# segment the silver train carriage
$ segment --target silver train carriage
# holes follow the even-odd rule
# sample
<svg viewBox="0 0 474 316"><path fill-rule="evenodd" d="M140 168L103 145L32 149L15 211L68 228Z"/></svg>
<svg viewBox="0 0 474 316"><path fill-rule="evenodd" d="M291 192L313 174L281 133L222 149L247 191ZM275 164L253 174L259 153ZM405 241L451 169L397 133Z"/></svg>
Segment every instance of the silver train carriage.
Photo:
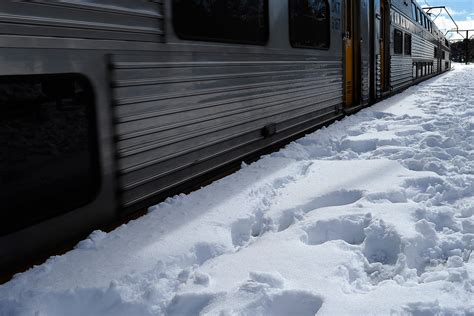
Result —
<svg viewBox="0 0 474 316"><path fill-rule="evenodd" d="M0 227L0 272L6 273L41 253L45 254L131 213L146 207L194 182L198 183L215 171L310 130L329 123L399 90L449 69L449 45L434 24L415 2L403 0L68 0L12 0L0 2L0 139L2 143L0 174L2 205Z"/></svg>

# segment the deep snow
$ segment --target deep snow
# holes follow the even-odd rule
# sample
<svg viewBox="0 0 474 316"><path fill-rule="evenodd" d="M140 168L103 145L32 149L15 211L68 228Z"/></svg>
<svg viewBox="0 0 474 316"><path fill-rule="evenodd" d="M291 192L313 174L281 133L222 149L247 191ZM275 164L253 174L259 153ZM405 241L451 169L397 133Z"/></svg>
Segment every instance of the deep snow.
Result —
<svg viewBox="0 0 474 316"><path fill-rule="evenodd" d="M474 66L455 65L455 70L431 80L292 143L277 153L269 155L231 175L189 195L176 196L150 209L150 213L108 234L97 231L67 254L51 258L44 264L19 275L0 287L0 315L260 315L415 314L420 315L443 314L474 315L474 159Z"/></svg>

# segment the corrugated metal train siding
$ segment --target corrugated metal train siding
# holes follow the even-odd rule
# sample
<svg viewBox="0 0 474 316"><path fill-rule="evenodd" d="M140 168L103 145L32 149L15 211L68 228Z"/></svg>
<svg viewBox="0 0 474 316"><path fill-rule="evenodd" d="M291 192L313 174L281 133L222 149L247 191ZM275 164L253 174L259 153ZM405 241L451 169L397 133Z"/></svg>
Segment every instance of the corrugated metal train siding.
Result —
<svg viewBox="0 0 474 316"><path fill-rule="evenodd" d="M335 110L342 104L342 64L340 60L322 60L318 58L303 60L286 60L281 57L272 57L257 55L212 55L208 53L194 54L162 52L153 57L116 55L112 57L114 85L113 90L120 186L123 196L123 205L127 207L144 200L187 179L205 172L262 146L261 130L266 124L275 123L279 132L301 125L301 130L309 127L304 124L335 115Z"/></svg>
<svg viewBox="0 0 474 316"><path fill-rule="evenodd" d="M413 33L412 40L412 59L434 60L434 44L433 44L427 40L422 38L421 37L414 34Z"/></svg>
<svg viewBox="0 0 474 316"><path fill-rule="evenodd" d="M163 5L161 1L148 1L144 0L128 1L96 0L85 0L81 1L67 0L30 0L26 1L4 1L0 6L0 34L75 38L153 42L163 42Z"/></svg>
<svg viewBox="0 0 474 316"><path fill-rule="evenodd" d="M411 84L412 80L412 60L411 56L395 55L391 55L391 70L390 74L391 88L395 89Z"/></svg>

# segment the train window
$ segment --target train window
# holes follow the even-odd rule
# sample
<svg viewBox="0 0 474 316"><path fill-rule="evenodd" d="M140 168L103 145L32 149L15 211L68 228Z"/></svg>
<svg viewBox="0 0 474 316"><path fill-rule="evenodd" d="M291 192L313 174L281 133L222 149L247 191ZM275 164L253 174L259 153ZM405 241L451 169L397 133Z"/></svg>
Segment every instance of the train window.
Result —
<svg viewBox="0 0 474 316"><path fill-rule="evenodd" d="M172 13L174 29L179 37L183 39L212 41L229 42L263 45L268 41L269 33L268 8L268 0L220 0L216 1L186 0L172 0Z"/></svg>
<svg viewBox="0 0 474 316"><path fill-rule="evenodd" d="M402 54L403 52L403 32L397 29L396 28L394 31L394 53L397 54Z"/></svg>
<svg viewBox="0 0 474 316"><path fill-rule="evenodd" d="M422 26L423 24L423 16L421 11L418 7L417 9L417 13L419 14L417 14L419 18L418 17L418 21Z"/></svg>
<svg viewBox="0 0 474 316"><path fill-rule="evenodd" d="M405 33L404 38L404 54L407 55L411 55L411 49L412 39L411 34Z"/></svg>
<svg viewBox="0 0 474 316"><path fill-rule="evenodd" d="M330 8L327 0L289 0L289 18L290 40L292 47L301 48L310 48L327 49L330 45L330 19L329 12Z"/></svg>
<svg viewBox="0 0 474 316"><path fill-rule="evenodd" d="M417 14L417 10L416 10L417 8L414 2L412 2L412 16L415 21L419 20L418 19Z"/></svg>
<svg viewBox="0 0 474 316"><path fill-rule="evenodd" d="M95 127L94 102L94 94L88 80L81 75L70 74L66 75L52 75L12 76L0 77L0 185L2 189L0 195L3 204L7 204L0 213L0 236L20 228L75 209L92 201L97 193L100 179Z"/></svg>

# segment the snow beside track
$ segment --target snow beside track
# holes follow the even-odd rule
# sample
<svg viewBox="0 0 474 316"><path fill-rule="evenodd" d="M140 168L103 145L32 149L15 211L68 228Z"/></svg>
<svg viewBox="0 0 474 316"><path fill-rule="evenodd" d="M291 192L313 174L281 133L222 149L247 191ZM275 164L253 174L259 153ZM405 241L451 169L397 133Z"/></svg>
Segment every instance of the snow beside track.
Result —
<svg viewBox="0 0 474 316"><path fill-rule="evenodd" d="M97 231L66 255L51 258L44 264L19 275L0 287L0 315L264 315L415 314L420 315L443 314L474 315L474 143L474 66L455 65L455 70L412 88L398 95L294 142L279 152L269 155L250 165L243 165L240 171L191 194L174 197L150 209L149 214L107 234Z"/></svg>

